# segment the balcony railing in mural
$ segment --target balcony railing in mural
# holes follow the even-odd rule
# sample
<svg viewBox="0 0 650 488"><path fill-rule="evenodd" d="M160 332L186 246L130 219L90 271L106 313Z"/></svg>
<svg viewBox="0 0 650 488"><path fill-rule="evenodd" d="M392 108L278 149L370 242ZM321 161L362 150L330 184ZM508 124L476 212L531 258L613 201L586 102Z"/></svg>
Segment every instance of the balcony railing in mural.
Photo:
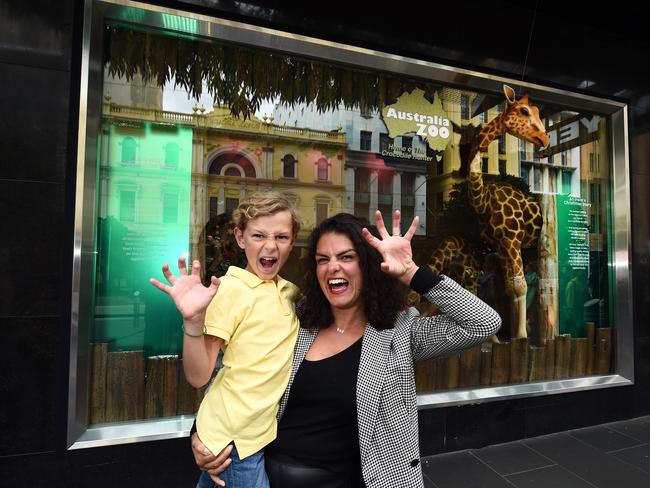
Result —
<svg viewBox="0 0 650 488"><path fill-rule="evenodd" d="M279 137L331 143L346 146L346 134L341 131L323 131L314 129L276 125L267 121L236 118L229 114L211 112L190 114L170 111L166 111L153 108L143 108L120 105L105 100L103 108L103 117L118 119L124 119L128 121L144 121L165 124L178 124L200 128L225 130L255 134L262 134Z"/></svg>

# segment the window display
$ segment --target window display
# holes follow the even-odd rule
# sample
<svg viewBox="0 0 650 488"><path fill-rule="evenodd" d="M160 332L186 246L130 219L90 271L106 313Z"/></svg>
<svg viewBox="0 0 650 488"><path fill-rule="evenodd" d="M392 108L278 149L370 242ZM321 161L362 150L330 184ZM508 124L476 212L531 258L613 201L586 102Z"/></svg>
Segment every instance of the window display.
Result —
<svg viewBox="0 0 650 488"><path fill-rule="evenodd" d="M188 385L183 375L181 319L170 302L148 283L150 277L162 278L160 266L181 256L200 260L205 283L212 275L223 276L231 265L246 267L246 257L235 241L230 215L244 197L259 189L283 192L297 208L303 223L282 275L300 285L308 234L320 221L341 211L370 219L377 208L386 215L400 209L404 232L416 215L420 223L412 243L416 261L450 277L492 306L502 318L503 327L490 341L455 356L415 364L416 383L424 405L443 401L435 393L471 391L473 396L480 388L617 374L617 310L612 190L615 162L611 113L605 102L591 105L563 94L562 103L539 88L491 81L457 85L448 80L442 67L425 77L405 60L408 69L382 70L304 54L266 49L259 44L197 33L213 20L161 14L150 18L157 28L145 25L139 9L108 8L102 29L101 109L96 145L87 144L85 201L92 201L93 223L82 242L93 261L80 267L81 280L92 285L80 291L80 352L88 355L86 424L98 429L124 421L183 418L196 412L204 392ZM412 292L404 305L423 315L436 314L437 309Z"/></svg>

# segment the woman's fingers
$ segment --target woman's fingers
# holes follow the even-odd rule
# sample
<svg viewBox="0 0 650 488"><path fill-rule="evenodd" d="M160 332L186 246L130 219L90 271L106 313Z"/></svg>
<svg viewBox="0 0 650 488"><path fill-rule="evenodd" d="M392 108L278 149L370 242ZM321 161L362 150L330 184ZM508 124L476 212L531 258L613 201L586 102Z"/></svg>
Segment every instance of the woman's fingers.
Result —
<svg viewBox="0 0 650 488"><path fill-rule="evenodd" d="M363 228L362 231L362 235L368 243L369 244L373 247L378 250L380 249L381 243L382 241L378 239L369 232L367 228Z"/></svg>
<svg viewBox="0 0 650 488"><path fill-rule="evenodd" d="M208 473L210 476L210 478L214 481L216 485L221 486L225 486L225 482L220 478L216 475L212 475L210 471L208 471Z"/></svg>
<svg viewBox="0 0 650 488"><path fill-rule="evenodd" d="M401 215L399 210L396 210L393 215L392 226L393 236L400 236L401 234L400 223L400 219Z"/></svg>
<svg viewBox="0 0 650 488"><path fill-rule="evenodd" d="M389 237L381 212L378 209L375 213L375 216L376 226L379 233L382 238L386 238Z"/></svg>
<svg viewBox="0 0 650 488"><path fill-rule="evenodd" d="M213 475L217 475L224 471L230 465L231 461L230 457L232 450L232 445L227 446L216 456L201 442L197 434L192 435L192 449L197 466L202 470L209 471L209 474Z"/></svg>
<svg viewBox="0 0 650 488"><path fill-rule="evenodd" d="M410 241L415 234L417 230L419 223L419 217L415 216L408 230L404 236L406 239Z"/></svg>

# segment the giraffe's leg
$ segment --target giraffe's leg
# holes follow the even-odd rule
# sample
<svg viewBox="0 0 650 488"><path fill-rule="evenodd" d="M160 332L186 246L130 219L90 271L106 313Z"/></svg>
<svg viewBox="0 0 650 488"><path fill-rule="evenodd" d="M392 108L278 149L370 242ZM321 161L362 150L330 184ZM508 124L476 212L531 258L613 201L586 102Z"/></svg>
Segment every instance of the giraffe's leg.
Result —
<svg viewBox="0 0 650 488"><path fill-rule="evenodd" d="M520 250L517 249L515 258L512 263L512 266L507 266L512 274L510 278L512 281L514 301L516 313L516 338L523 338L527 337L526 320L526 304L527 284L524 276L523 265Z"/></svg>

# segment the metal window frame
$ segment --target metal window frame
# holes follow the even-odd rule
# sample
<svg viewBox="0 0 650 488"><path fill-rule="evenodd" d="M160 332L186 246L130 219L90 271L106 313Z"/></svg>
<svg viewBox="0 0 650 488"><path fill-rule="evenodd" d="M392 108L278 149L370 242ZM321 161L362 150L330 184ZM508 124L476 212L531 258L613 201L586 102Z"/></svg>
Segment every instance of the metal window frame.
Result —
<svg viewBox="0 0 650 488"><path fill-rule="evenodd" d="M615 311L617 332L616 353L617 373L611 375L479 388L417 395L418 409L561 393L634 384L632 295L628 129L628 106L620 102L507 78L333 42L169 8L126 0L85 0L79 114L73 271L71 304L70 379L69 383L67 445L72 449L174 438L188 435L194 416L181 416L145 421L134 421L88 426L89 379L88 322L92 316L92 278L95 232L95 206L97 194L97 149L102 101L102 49L104 20L124 18L124 14L138 12L138 25L164 29L163 17L171 15L190 19L197 35L255 47L260 46L287 53L374 70L399 74L472 90L499 92L503 83L509 83L525 88L537 101L559 105L578 106L583 110L609 115L613 170L611 191L613 246L610 265L613 269L616 291Z"/></svg>

